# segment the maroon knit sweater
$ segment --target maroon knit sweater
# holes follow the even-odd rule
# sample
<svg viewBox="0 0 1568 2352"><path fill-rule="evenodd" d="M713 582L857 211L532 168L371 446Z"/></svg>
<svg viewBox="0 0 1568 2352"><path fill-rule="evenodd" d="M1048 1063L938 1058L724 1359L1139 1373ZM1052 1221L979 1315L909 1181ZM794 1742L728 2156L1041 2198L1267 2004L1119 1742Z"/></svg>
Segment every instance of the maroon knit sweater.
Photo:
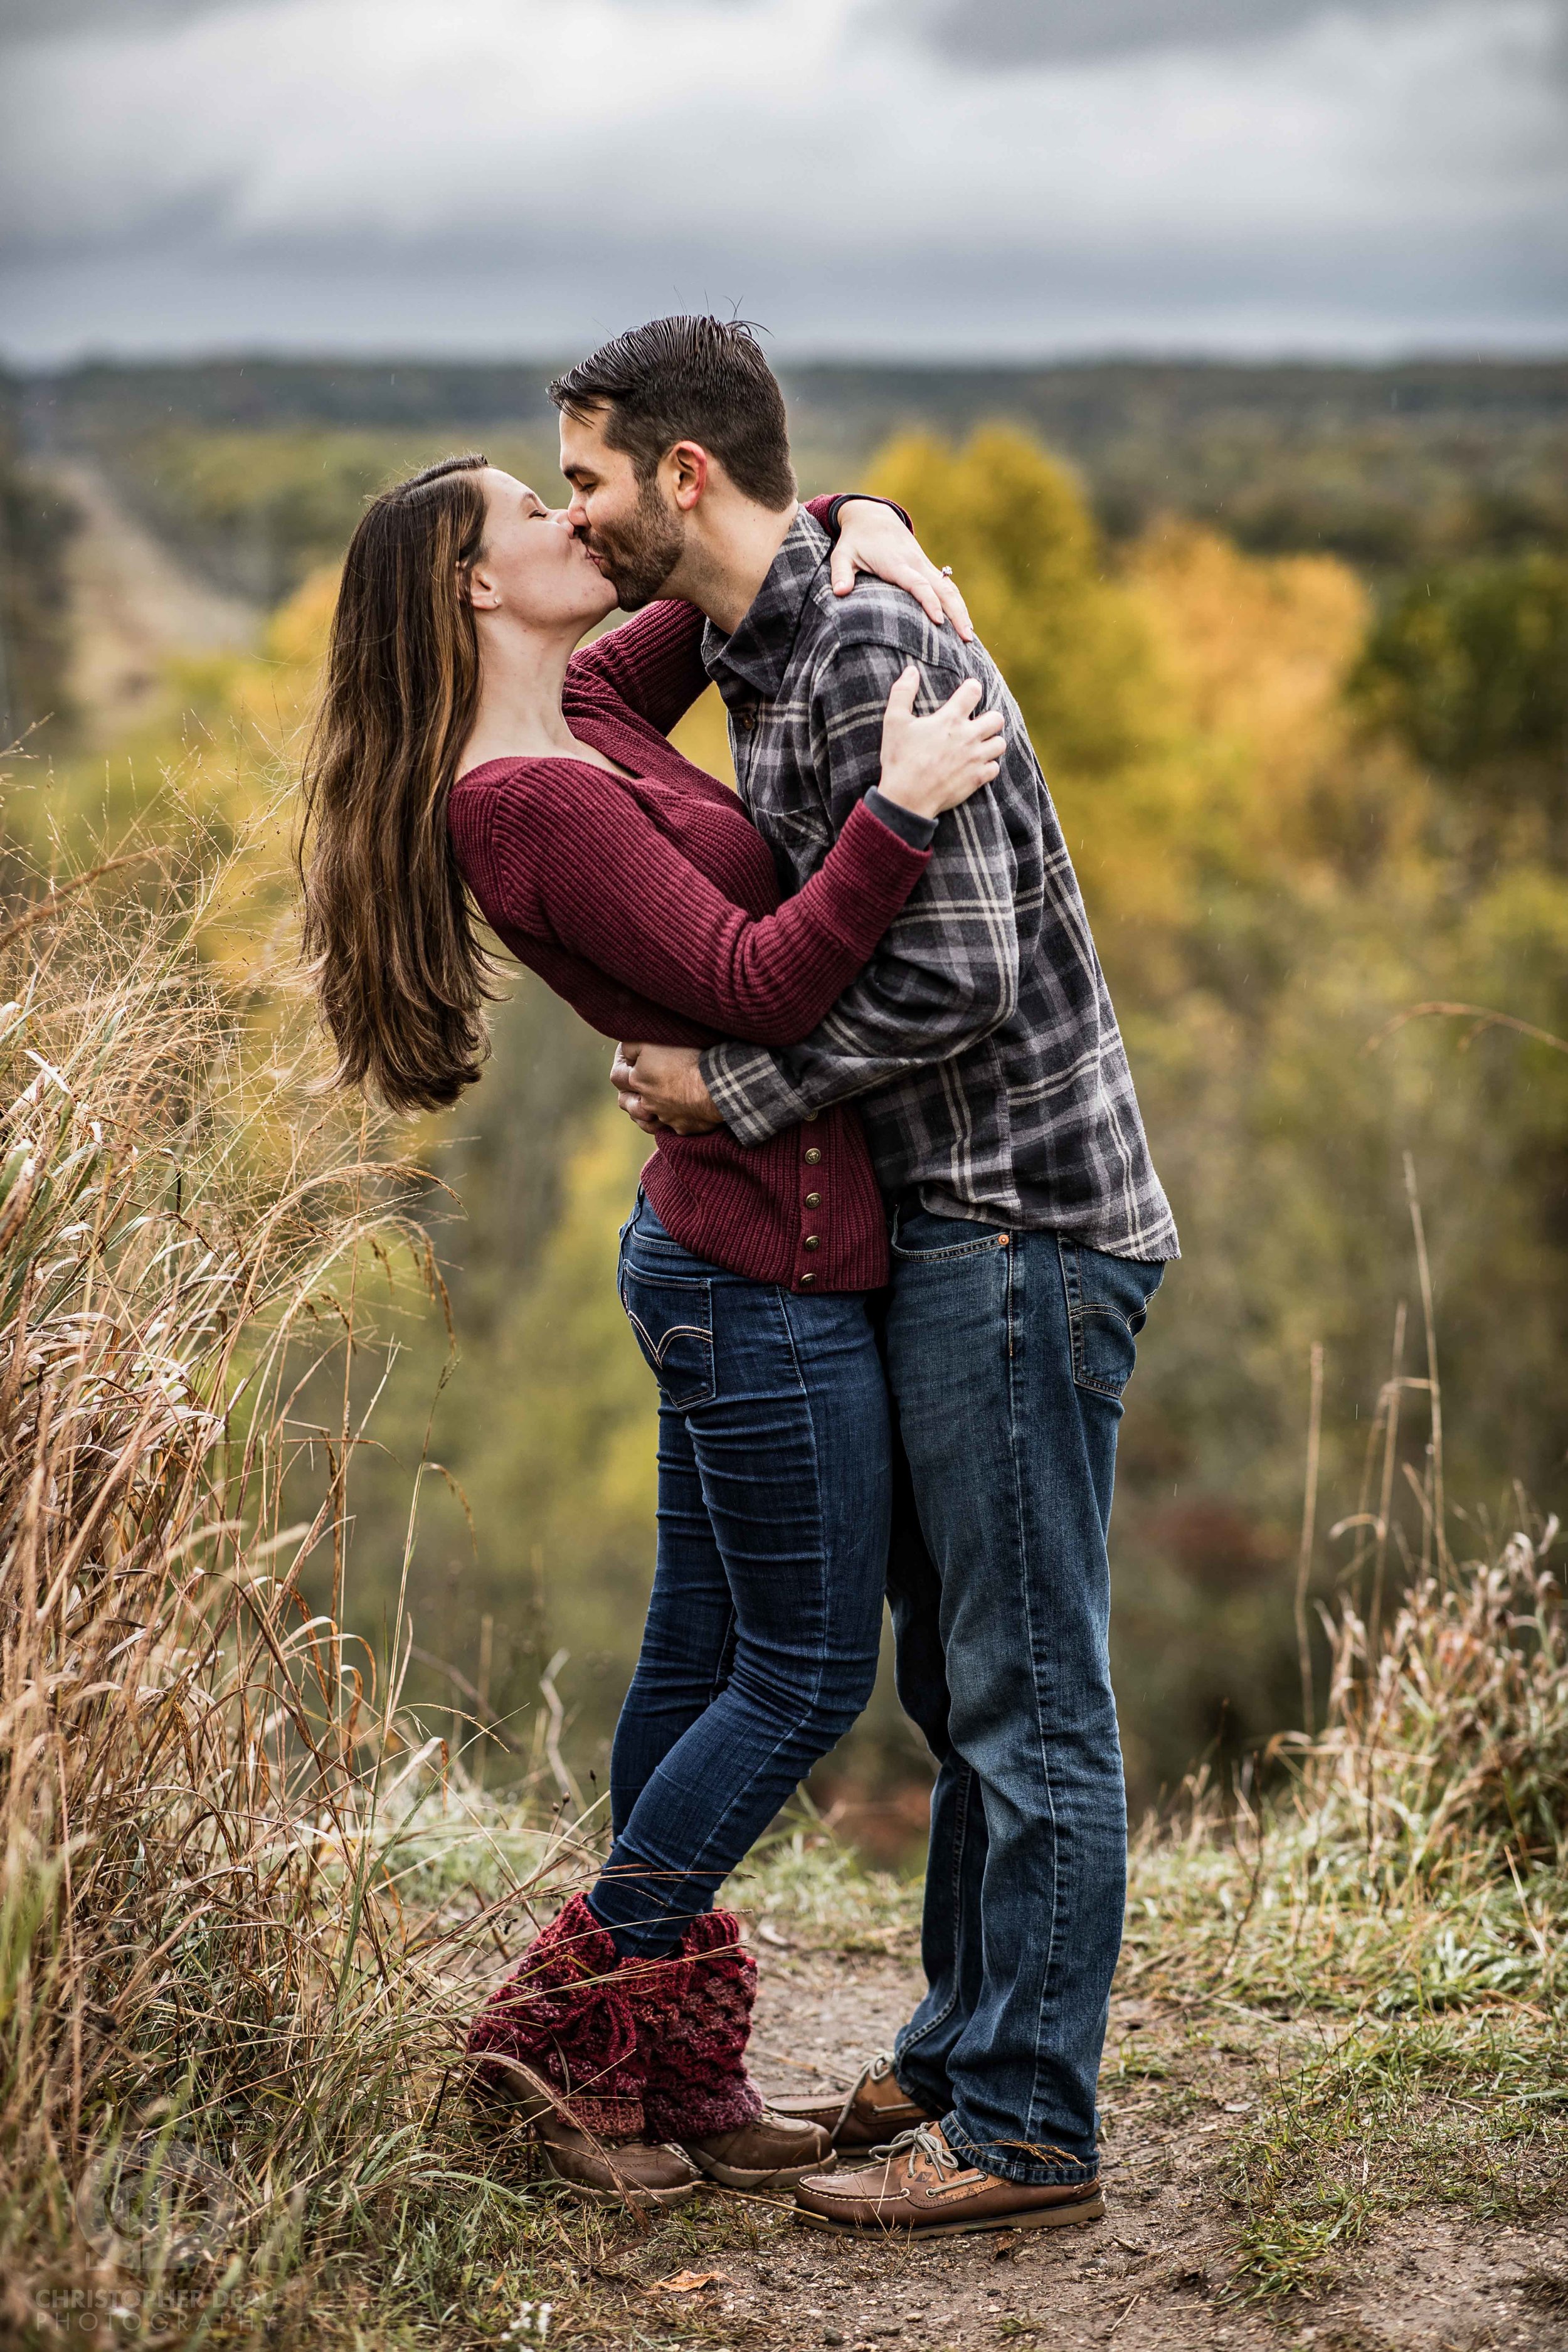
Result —
<svg viewBox="0 0 1568 2352"><path fill-rule="evenodd" d="M461 776L449 797L448 827L459 867L486 919L506 946L607 1038L703 1045L723 1037L784 1045L809 1034L872 953L929 862L865 806L857 807L818 872L783 906L773 858L733 793L672 750L665 736L708 683L700 659L701 615L684 603L656 604L572 657L563 704L573 734L629 772L624 778L564 756L492 760ZM842 1104L757 1147L742 1147L725 1129L700 1137L662 1136L642 1175L648 1199L671 1236L692 1253L752 1278L806 1291L853 1291L879 1286L888 1275L884 1212L858 1116Z"/></svg>

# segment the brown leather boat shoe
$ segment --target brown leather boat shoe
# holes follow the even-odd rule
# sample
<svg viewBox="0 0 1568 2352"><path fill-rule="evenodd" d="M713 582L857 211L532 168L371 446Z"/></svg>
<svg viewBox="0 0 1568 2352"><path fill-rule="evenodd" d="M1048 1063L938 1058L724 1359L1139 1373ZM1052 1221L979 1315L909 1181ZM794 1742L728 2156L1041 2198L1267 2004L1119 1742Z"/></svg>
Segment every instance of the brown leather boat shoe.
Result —
<svg viewBox="0 0 1568 2352"><path fill-rule="evenodd" d="M835 2155L826 2130L818 2125L773 2112L770 2106L758 2119L731 2131L700 2138L684 2137L677 2144L705 2174L722 2186L747 2190L795 2188L807 2175L822 2173L835 2166Z"/></svg>
<svg viewBox="0 0 1568 2352"><path fill-rule="evenodd" d="M885 2145L902 2133L936 2120L906 2096L893 2074L891 2053L883 2053L868 2063L848 2093L823 2097L786 2097L769 2101L773 2113L817 2125L827 2132L834 2147L840 2150L859 2150Z"/></svg>
<svg viewBox="0 0 1568 2352"><path fill-rule="evenodd" d="M1100 2180L1036 2187L1004 2179L968 2166L948 2147L940 2126L931 2125L902 2136L877 2164L806 2179L796 2190L795 2219L811 2227L920 2235L1058 2226L1100 2218L1105 2208Z"/></svg>

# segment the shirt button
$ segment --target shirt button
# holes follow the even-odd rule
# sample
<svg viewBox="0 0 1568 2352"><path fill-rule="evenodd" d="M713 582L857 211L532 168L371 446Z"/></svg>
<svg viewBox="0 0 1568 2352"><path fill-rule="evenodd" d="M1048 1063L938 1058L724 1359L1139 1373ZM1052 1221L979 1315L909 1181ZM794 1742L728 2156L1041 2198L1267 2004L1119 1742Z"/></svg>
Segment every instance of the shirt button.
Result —
<svg viewBox="0 0 1568 2352"><path fill-rule="evenodd" d="M821 1199L820 1193L814 1191L805 1196L805 1204L807 1208L815 1209L820 1206Z"/></svg>
<svg viewBox="0 0 1568 2352"><path fill-rule="evenodd" d="M805 1163L811 1165L816 1165L821 1161L822 1153L819 1148L812 1147L805 1150L804 1156Z"/></svg>
<svg viewBox="0 0 1568 2352"><path fill-rule="evenodd" d="M804 1247L809 1251L815 1251L819 1245L820 1237L813 1233L805 1236L804 1240Z"/></svg>
<svg viewBox="0 0 1568 2352"><path fill-rule="evenodd" d="M799 1279L801 1286L808 1286L815 1284L816 1277L814 1272L806 1271L800 1276Z"/></svg>

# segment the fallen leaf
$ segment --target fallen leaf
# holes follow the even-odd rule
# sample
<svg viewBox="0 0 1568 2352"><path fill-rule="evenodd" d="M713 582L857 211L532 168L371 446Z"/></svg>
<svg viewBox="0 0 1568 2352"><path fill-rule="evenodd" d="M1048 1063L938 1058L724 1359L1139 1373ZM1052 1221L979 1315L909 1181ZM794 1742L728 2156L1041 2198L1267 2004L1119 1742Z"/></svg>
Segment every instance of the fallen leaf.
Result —
<svg viewBox="0 0 1568 2352"><path fill-rule="evenodd" d="M732 2285L736 2283L729 2274L716 2271L706 2272L682 2271L666 2279L650 2284L643 2291L647 2294L668 2293L688 2294L720 2285Z"/></svg>

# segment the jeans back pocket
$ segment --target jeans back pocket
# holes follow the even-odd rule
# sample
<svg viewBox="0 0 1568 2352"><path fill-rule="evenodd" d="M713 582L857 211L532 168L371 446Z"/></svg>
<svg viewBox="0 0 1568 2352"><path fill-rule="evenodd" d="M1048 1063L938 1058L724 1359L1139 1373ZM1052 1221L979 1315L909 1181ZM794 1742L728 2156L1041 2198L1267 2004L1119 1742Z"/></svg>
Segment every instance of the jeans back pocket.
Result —
<svg viewBox="0 0 1568 2352"><path fill-rule="evenodd" d="M1137 1338L1146 1320L1149 1303L1163 1278L1164 1265L1119 1257L1063 1241L1059 1245L1070 1332L1074 1381L1080 1386L1119 1400L1134 1369Z"/></svg>
<svg viewBox="0 0 1568 2352"><path fill-rule="evenodd" d="M621 1265L620 1298L645 1358L670 1404L681 1410L713 1401L716 1390L712 1318L712 1284L703 1278L651 1272L628 1256Z"/></svg>

